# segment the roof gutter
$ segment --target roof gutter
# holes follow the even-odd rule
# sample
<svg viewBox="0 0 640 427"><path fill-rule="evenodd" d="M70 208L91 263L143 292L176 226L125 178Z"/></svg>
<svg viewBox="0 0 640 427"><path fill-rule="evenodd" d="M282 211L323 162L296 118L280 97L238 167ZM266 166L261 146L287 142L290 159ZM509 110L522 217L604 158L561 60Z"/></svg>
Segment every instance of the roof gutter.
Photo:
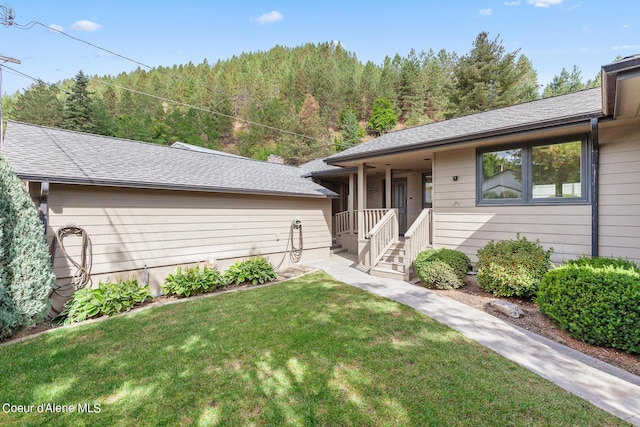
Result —
<svg viewBox="0 0 640 427"><path fill-rule="evenodd" d="M250 190L239 188L207 187L196 187L176 185L166 185L150 183L133 182L109 180L90 180L62 177L46 177L35 175L17 173L19 178L26 181L47 181L52 184L90 185L108 187L119 187L143 189L166 190L170 190L219 193L276 196L316 198L334 198L339 196L334 192L325 188L326 193L313 194L309 193L284 192L264 190Z"/></svg>
<svg viewBox="0 0 640 427"><path fill-rule="evenodd" d="M495 131L464 135L456 137L413 144L402 147L395 147L372 151L365 153L359 153L340 157L334 159L328 158L324 161L330 165L337 165L346 161L361 160L393 154L400 154L417 150L481 142L485 140L508 136L537 132L552 128L570 127L582 124L588 125L593 117L602 117L602 113L599 109L591 113L587 113L576 116L571 116L543 122L501 129Z"/></svg>

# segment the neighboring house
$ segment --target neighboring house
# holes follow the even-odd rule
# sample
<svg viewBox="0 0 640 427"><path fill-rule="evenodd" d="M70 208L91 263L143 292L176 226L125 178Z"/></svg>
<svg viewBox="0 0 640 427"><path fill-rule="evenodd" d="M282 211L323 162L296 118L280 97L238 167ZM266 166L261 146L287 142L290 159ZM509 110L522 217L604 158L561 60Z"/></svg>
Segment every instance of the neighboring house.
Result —
<svg viewBox="0 0 640 427"><path fill-rule="evenodd" d="M216 259L222 269L239 259L258 255L267 256L275 266L284 258L283 266L291 265L287 252L292 221L297 218L301 219L304 246L302 261L327 257L332 243L330 225L332 192L300 176L299 168L264 162L181 144L174 148L158 145L49 128L8 121L3 152L19 177L26 182L36 204L46 216L47 235L50 242L58 228L72 223L86 230L92 242L92 283L109 278L113 280L137 274L140 283L146 278L155 294L164 279L177 265L201 263L209 259ZM60 283L68 282L76 270L58 248L53 268ZM81 250L80 238L70 237L64 241L68 253L78 261Z"/></svg>
<svg viewBox="0 0 640 427"><path fill-rule="evenodd" d="M640 261L640 57L636 56L602 67L602 87L550 98L393 132L324 159L327 165L314 171L313 164L304 165L306 175L341 194L340 211L335 214L335 232L339 243L358 254L358 261L376 274L408 278L410 264L418 250L431 246L462 250L475 261L477 250L491 240L513 239L519 233L554 249L552 260L556 262L586 254L619 257ZM485 193L485 189L492 186L505 191Z"/></svg>

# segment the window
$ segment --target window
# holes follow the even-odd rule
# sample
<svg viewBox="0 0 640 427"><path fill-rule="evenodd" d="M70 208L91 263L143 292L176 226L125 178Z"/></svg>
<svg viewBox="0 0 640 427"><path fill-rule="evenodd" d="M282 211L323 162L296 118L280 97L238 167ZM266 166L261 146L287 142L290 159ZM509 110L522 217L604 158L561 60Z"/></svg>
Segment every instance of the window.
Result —
<svg viewBox="0 0 640 427"><path fill-rule="evenodd" d="M432 177L431 173L422 173L423 191L423 208L432 208L433 204L433 184Z"/></svg>
<svg viewBox="0 0 640 427"><path fill-rule="evenodd" d="M478 204L530 204L587 202L586 179L588 171L586 140L582 139L567 140L515 146L507 148L478 150L477 160L478 180L477 199Z"/></svg>

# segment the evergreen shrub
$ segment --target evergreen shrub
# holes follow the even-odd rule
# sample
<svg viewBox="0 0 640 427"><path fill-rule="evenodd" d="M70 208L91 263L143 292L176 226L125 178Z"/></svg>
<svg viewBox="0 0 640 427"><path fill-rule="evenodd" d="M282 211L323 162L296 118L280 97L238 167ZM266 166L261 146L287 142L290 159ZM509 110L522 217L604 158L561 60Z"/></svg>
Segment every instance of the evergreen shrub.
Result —
<svg viewBox="0 0 640 427"><path fill-rule="evenodd" d="M598 258L591 260L583 258L575 262L570 262L547 273L540 284L536 301L542 313L555 322L572 336L593 345L616 348L631 353L640 353L640 277L640 271L636 265L627 261Z"/></svg>
<svg viewBox="0 0 640 427"><path fill-rule="evenodd" d="M476 264L477 282L479 287L497 296L512 297L510 296L530 297L535 295L539 284L545 274L549 269L551 265L550 257L553 249L544 250L539 241L530 241L518 234L516 240L503 241L497 242L491 241L477 252L478 260Z"/></svg>
<svg viewBox="0 0 640 427"><path fill-rule="evenodd" d="M0 339L11 337L25 327L43 320L50 309L49 296L55 282L55 277L52 271L50 256L47 248L43 224L39 220L37 211L25 186L15 174L4 157L0 154Z"/></svg>
<svg viewBox="0 0 640 427"><path fill-rule="evenodd" d="M414 269L424 287L447 290L459 288L464 285L466 276L471 267L470 259L463 253L456 250L443 248L439 249L431 249L420 252L413 264Z"/></svg>

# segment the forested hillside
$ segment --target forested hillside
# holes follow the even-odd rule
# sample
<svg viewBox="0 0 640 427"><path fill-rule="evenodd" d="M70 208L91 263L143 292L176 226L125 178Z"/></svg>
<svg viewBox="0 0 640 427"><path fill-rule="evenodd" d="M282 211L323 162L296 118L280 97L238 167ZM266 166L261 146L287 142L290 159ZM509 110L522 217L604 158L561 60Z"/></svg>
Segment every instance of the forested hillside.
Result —
<svg viewBox="0 0 640 427"><path fill-rule="evenodd" d="M382 64L360 63L355 54L334 43L308 44L294 48L277 46L265 52L245 53L211 65L207 62L137 70L115 76L86 76L81 71L73 78L55 85L37 82L24 92L4 97L5 118L31 123L163 144L180 141L263 159L270 154L281 155L288 164L297 164L341 150L392 129L418 125L537 99L540 95L536 73L531 61L518 51L506 52L499 38L491 39L487 33L480 33L472 43L469 52L461 55L443 50L411 51L405 56L387 56ZM564 69L544 91L543 96L551 96L598 85L598 79L582 82L581 71L574 67L571 74Z"/></svg>

